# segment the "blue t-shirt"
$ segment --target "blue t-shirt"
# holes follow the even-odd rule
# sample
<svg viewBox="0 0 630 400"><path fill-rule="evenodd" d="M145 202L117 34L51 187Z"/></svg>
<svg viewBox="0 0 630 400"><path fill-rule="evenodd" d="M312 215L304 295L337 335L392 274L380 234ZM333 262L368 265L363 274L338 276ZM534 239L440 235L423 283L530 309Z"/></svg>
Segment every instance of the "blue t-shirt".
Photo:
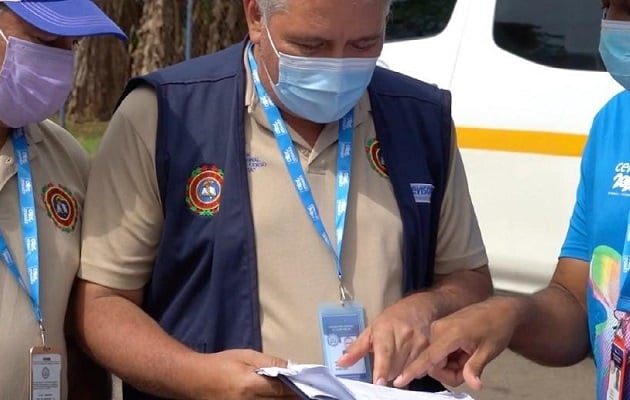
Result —
<svg viewBox="0 0 630 400"><path fill-rule="evenodd" d="M580 181L577 192L577 198L566 239L561 251L560 257L570 257L590 262L590 268L587 299L590 338L597 371L597 400L606 400L611 347L616 320L613 315L619 296L621 261L630 207L630 92L624 91L611 99L595 117L582 159ZM625 390L624 399L630 399L630 390ZM630 379L629 373L626 380Z"/></svg>

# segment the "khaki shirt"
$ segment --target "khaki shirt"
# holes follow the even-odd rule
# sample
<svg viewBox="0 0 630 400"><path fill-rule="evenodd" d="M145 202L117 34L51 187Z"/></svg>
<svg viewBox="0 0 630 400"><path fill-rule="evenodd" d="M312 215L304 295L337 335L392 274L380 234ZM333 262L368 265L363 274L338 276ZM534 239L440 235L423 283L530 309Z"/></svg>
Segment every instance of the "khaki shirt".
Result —
<svg viewBox="0 0 630 400"><path fill-rule="evenodd" d="M29 126L26 130L33 182L39 243L40 289L41 304L46 333L47 345L60 348L65 358L64 323L68 298L79 263L81 221L79 217L84 198L89 166L88 154L67 131L49 121ZM41 345L39 330L29 298L0 258L0 354L2 358L0 365L0 399L20 400L29 398L29 351L31 347ZM9 137L0 150L0 229L28 287L28 281L24 261L20 216L16 163L12 141ZM63 365L63 384L64 392L62 398L66 399L66 365Z"/></svg>
<svg viewBox="0 0 630 400"><path fill-rule="evenodd" d="M339 285L333 257L315 230L298 197L264 113L258 103L249 73L244 104L247 108L245 127L250 189L256 241L263 347L265 352L298 362L322 363L317 307L322 302L339 300ZM83 249L80 274L81 278L107 286L127 290L142 288L150 278L163 223L163 217L155 170L157 111L156 97L150 89L140 87L127 97L113 117L93 166L86 203ZM367 150L376 136L367 94L356 107L351 181L342 253L344 284L365 309L368 323L387 307L402 297L402 223L390 181L382 174ZM464 170L458 150L453 143L449 182L442 208L436 259L436 273L443 274L487 265L486 254L470 199ZM294 130L290 132L327 231L334 243L334 213L338 123L326 125L312 149Z"/></svg>

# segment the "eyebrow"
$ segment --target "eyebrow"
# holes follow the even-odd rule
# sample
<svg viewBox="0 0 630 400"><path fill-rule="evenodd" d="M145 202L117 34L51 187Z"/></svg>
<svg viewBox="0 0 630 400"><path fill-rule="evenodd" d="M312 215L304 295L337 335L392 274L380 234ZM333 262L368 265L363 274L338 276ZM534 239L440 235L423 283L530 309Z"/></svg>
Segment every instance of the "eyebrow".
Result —
<svg viewBox="0 0 630 400"><path fill-rule="evenodd" d="M329 38L315 36L296 34L292 34L288 33L290 34L286 34L286 40L299 43L308 43L329 42L333 40ZM363 36L359 38L348 40L351 42L365 42L377 40L383 38L384 34L380 31L379 33L371 34Z"/></svg>

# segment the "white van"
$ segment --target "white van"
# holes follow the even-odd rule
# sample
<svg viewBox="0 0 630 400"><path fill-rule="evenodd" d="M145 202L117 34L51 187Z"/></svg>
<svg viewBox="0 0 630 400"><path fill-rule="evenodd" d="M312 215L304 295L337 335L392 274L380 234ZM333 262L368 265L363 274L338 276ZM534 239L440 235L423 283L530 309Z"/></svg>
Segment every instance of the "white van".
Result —
<svg viewBox="0 0 630 400"><path fill-rule="evenodd" d="M579 175L580 155L594 115L607 100L622 89L605 71L598 53L601 9L597 0L395 0L386 44L379 62L384 66L450 90L453 96L453 113L472 196L488 252L493 278L497 289L525 293L532 292L548 284L565 236L574 201Z"/></svg>

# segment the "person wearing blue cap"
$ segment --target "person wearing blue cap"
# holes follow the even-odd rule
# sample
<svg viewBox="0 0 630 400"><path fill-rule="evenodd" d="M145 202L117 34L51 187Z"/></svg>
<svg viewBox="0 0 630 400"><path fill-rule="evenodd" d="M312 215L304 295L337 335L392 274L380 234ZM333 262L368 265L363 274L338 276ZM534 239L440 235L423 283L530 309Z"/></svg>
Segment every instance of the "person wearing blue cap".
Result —
<svg viewBox="0 0 630 400"><path fill-rule="evenodd" d="M64 129L47 119L63 105L72 88L74 69L73 42L81 37L110 34L126 40L125 33L90 0L25 0L0 3L0 91L0 352L2 359L0 366L0 399L109 399L111 390L107 374L95 366L78 348L71 338L71 323L65 319L68 300L79 263L81 213L89 165L88 155L76 140Z"/></svg>

